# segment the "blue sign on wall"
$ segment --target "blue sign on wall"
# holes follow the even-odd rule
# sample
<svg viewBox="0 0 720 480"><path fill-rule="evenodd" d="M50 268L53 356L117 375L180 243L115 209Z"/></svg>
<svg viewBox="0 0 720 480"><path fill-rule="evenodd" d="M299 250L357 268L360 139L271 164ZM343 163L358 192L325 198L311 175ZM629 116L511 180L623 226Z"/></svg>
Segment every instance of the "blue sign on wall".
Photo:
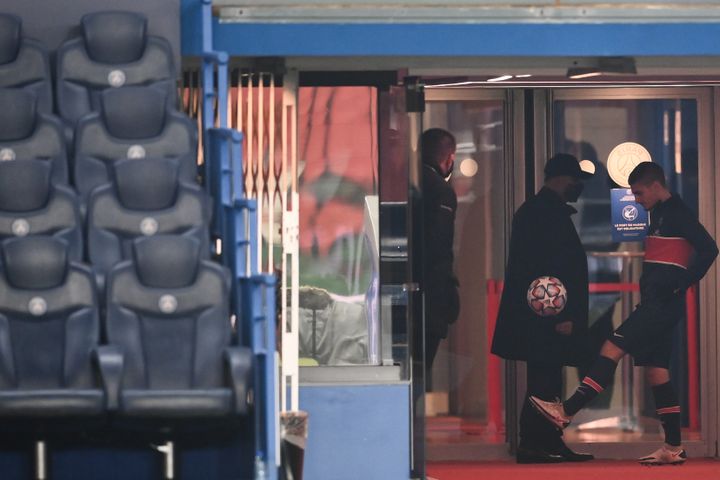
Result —
<svg viewBox="0 0 720 480"><path fill-rule="evenodd" d="M616 188L611 190L611 207L612 237L614 242L621 242L642 241L645 237L649 225L648 216L648 212L639 204L635 202L635 198L630 189L624 188Z"/></svg>

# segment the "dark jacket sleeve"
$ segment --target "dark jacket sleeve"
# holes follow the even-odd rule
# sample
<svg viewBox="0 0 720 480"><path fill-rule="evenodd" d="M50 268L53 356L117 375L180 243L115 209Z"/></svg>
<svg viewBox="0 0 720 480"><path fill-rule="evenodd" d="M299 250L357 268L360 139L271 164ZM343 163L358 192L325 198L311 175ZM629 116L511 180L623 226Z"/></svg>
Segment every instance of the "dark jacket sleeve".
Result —
<svg viewBox="0 0 720 480"><path fill-rule="evenodd" d="M540 212L526 211L514 218L512 240L515 244L510 249L516 254L515 262L516 273L527 279L533 279L540 275L547 274L552 266L548 255L538 254L540 252L548 252L552 247L552 236L548 228L544 228L538 220L541 216Z"/></svg>
<svg viewBox="0 0 720 480"><path fill-rule="evenodd" d="M431 254L430 273L442 277L453 276L453 255L454 227L457 204L455 193L451 188L438 190L435 204L430 205L425 227L427 234L427 243L426 247Z"/></svg>
<svg viewBox="0 0 720 480"><path fill-rule="evenodd" d="M454 223L457 205L457 198L451 187L441 179L430 177L428 181L428 196L424 206L425 212L424 224L425 236L425 273L424 280L425 284L426 328L428 332L442 338L446 336L448 326L457 320L459 312L459 299L456 279L453 268Z"/></svg>
<svg viewBox="0 0 720 480"><path fill-rule="evenodd" d="M693 246L695 253L694 258L687 271L687 273L680 281L679 289L684 290L704 277L718 254L718 248L715 241L700 222L692 215L688 215L680 220L680 227L683 237Z"/></svg>

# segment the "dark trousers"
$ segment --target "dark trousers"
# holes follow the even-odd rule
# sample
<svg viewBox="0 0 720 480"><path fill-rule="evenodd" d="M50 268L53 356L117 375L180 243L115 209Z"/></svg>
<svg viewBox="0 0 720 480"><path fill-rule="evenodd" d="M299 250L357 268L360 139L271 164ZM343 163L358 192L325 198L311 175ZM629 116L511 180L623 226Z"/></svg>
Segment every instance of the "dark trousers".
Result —
<svg viewBox="0 0 720 480"><path fill-rule="evenodd" d="M432 366L438 350L439 349L439 345L442 340L439 336L435 336L429 333L426 333L425 340L425 380L426 384L425 389L426 392L432 390Z"/></svg>
<svg viewBox="0 0 720 480"><path fill-rule="evenodd" d="M418 399L423 393L432 390L432 366L442 338L436 335L432 335L431 333L426 333L424 337L424 353L423 364L425 376L425 385L424 392L423 391L418 388L413 388L413 403L416 404ZM415 365L419 365L418 361Z"/></svg>
<svg viewBox="0 0 720 480"><path fill-rule="evenodd" d="M525 447L534 448L553 449L562 443L562 433L540 415L529 402L528 397L534 395L544 400L551 401L561 397L562 389L562 365L550 365L527 362L527 392L521 413L519 423L520 444Z"/></svg>

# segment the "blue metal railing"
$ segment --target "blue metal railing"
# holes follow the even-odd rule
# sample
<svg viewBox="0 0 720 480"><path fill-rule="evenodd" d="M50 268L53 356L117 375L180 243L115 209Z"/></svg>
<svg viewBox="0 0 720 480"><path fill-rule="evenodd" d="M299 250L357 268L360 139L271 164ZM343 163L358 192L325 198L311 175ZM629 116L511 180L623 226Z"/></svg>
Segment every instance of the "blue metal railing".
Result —
<svg viewBox="0 0 720 480"><path fill-rule="evenodd" d="M278 444L279 418L276 387L277 381L275 317L275 276L258 272L258 253L257 248L258 221L256 200L245 198L242 171L242 133L227 128L228 57L225 53L212 51L212 23L211 0L203 0L202 10L203 22L203 118L205 166L205 185L214 198L212 235L222 240L221 260L232 272L232 305L237 321L237 343L251 347L254 355L254 467L256 480L277 480L279 459ZM216 104L219 117L219 128L215 127L215 111Z"/></svg>

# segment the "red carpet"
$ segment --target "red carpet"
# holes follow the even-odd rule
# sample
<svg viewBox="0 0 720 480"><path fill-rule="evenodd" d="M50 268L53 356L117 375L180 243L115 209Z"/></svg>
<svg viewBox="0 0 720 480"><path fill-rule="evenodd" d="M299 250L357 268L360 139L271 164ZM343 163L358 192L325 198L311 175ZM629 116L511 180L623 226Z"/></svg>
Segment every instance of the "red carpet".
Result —
<svg viewBox="0 0 720 480"><path fill-rule="evenodd" d="M679 466L646 467L630 461L622 461L600 460L579 464L539 465L520 465L510 462L446 463L442 462L427 464L427 475L440 480L609 480L720 480L720 461L711 459L691 459L687 464Z"/></svg>

